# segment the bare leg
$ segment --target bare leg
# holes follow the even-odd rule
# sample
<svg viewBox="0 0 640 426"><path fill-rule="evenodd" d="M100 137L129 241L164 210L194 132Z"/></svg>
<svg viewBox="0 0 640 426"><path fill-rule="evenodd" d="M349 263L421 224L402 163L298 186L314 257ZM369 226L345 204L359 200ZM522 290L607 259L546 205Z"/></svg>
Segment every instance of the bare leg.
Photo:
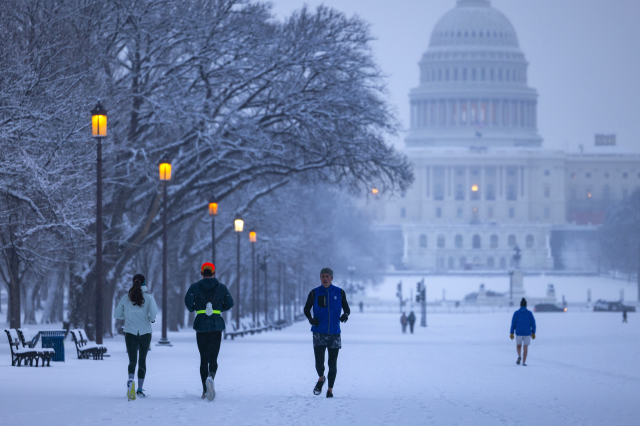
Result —
<svg viewBox="0 0 640 426"><path fill-rule="evenodd" d="M521 346L523 345L517 345L517 353L520 358L521 355ZM526 347L525 350L526 352Z"/></svg>
<svg viewBox="0 0 640 426"><path fill-rule="evenodd" d="M526 345L524 346L523 357L523 364L526 363L527 356L528 352L528 345Z"/></svg>

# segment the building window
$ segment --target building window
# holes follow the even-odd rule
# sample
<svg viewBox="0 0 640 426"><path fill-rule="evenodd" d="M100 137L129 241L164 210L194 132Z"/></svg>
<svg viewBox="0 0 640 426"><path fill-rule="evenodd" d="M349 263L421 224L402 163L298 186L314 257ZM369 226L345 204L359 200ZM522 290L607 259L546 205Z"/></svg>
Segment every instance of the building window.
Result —
<svg viewBox="0 0 640 426"><path fill-rule="evenodd" d="M508 245L510 248L515 246L516 244L516 238L514 234L508 236Z"/></svg>
<svg viewBox="0 0 640 426"><path fill-rule="evenodd" d="M586 173L586 178L591 178L591 173L589 172Z"/></svg>
<svg viewBox="0 0 640 426"><path fill-rule="evenodd" d="M609 178L609 173L607 172L608 173L604 173L604 177L607 178Z"/></svg>
<svg viewBox="0 0 640 426"><path fill-rule="evenodd" d="M510 207L509 210L509 218L515 218L515 209L512 207Z"/></svg>
<svg viewBox="0 0 640 426"><path fill-rule="evenodd" d="M506 259L503 257L501 257L500 260L500 269L506 269Z"/></svg>
<svg viewBox="0 0 640 426"><path fill-rule="evenodd" d="M444 248L445 246L445 239L444 235L439 235L437 238L437 244L438 248Z"/></svg>
<svg viewBox="0 0 640 426"><path fill-rule="evenodd" d="M544 210L544 217L545 219L549 219L550 217L550 209L549 207L545 207Z"/></svg>
<svg viewBox="0 0 640 426"><path fill-rule="evenodd" d="M455 262L453 257L449 257L448 260L448 269L452 270L455 267L454 262Z"/></svg>
<svg viewBox="0 0 640 426"><path fill-rule="evenodd" d="M486 189L486 200L495 200L495 192L494 185L490 183L488 183Z"/></svg>
<svg viewBox="0 0 640 426"><path fill-rule="evenodd" d="M454 69L453 73L453 77L454 81L457 81L458 79L458 69L456 69L458 68Z"/></svg>
<svg viewBox="0 0 640 426"><path fill-rule="evenodd" d="M490 238L490 247L494 249L498 247L498 236L496 235L492 235Z"/></svg>
<svg viewBox="0 0 640 426"><path fill-rule="evenodd" d="M438 184L435 185L434 190L434 199L437 200L443 200L444 198L444 189L443 184L438 183Z"/></svg>
<svg viewBox="0 0 640 426"><path fill-rule="evenodd" d="M526 238L526 248L533 248L534 244L534 237L531 235L527 235Z"/></svg>
<svg viewBox="0 0 640 426"><path fill-rule="evenodd" d="M402 207L401 210L401 218L406 218L406 208Z"/></svg>
<svg viewBox="0 0 640 426"><path fill-rule="evenodd" d="M460 235L456 235L455 238L455 248L462 248L463 244L463 237Z"/></svg>
<svg viewBox="0 0 640 426"><path fill-rule="evenodd" d="M436 210L436 216L437 218L441 218L442 214L442 209L439 207L437 207Z"/></svg>
<svg viewBox="0 0 640 426"><path fill-rule="evenodd" d="M466 259L465 257L461 257L459 260L460 269L466 269Z"/></svg>
<svg viewBox="0 0 640 426"><path fill-rule="evenodd" d="M487 260L487 267L490 268L494 268L495 266L495 262L493 257L489 257Z"/></svg>
<svg viewBox="0 0 640 426"><path fill-rule="evenodd" d="M608 185L604 185L603 190L603 198L605 201L609 201L611 198L611 190L610 185L606 184Z"/></svg>
<svg viewBox="0 0 640 426"><path fill-rule="evenodd" d="M476 70L474 67L472 70L472 81L475 81L476 79Z"/></svg>
<svg viewBox="0 0 640 426"><path fill-rule="evenodd" d="M421 248L427 248L427 236L423 234L424 235L420 235L419 240L419 244Z"/></svg>
<svg viewBox="0 0 640 426"><path fill-rule="evenodd" d="M513 201L511 200L516 200L517 195L516 186L516 185L512 183L507 186L507 200Z"/></svg>
<svg viewBox="0 0 640 426"><path fill-rule="evenodd" d="M464 189L462 184L457 184L456 186L455 199L458 200L463 200L465 199L464 194Z"/></svg>
<svg viewBox="0 0 640 426"><path fill-rule="evenodd" d="M458 219L463 217L463 212L462 208L457 208L456 214Z"/></svg>
<svg viewBox="0 0 640 426"><path fill-rule="evenodd" d="M463 68L462 73L462 80L465 81L467 80L467 69L465 68Z"/></svg>
<svg viewBox="0 0 640 426"><path fill-rule="evenodd" d="M493 81L494 81L494 69L491 69L490 72L490 80Z"/></svg>
<svg viewBox="0 0 640 426"><path fill-rule="evenodd" d="M550 198L550 187L545 187L544 190L544 198Z"/></svg>
<svg viewBox="0 0 640 426"><path fill-rule="evenodd" d="M624 178L627 178L628 176L628 172L627 174L626 172L622 174L623 179Z"/></svg>
<svg viewBox="0 0 640 426"><path fill-rule="evenodd" d="M549 170L545 170L544 173L545 176L549 176L550 175L550 171Z"/></svg>
<svg viewBox="0 0 640 426"><path fill-rule="evenodd" d="M476 249L480 249L481 247L481 237L478 235L474 235L472 241L472 248Z"/></svg>
<svg viewBox="0 0 640 426"><path fill-rule="evenodd" d="M487 210L487 216L489 219L493 218L493 207L488 207Z"/></svg>

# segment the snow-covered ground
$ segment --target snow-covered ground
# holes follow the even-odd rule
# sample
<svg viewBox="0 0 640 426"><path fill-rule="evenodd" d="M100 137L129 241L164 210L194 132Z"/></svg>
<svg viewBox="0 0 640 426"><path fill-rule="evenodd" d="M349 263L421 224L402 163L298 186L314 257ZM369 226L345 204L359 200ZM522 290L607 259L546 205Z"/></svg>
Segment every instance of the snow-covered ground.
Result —
<svg viewBox="0 0 640 426"><path fill-rule="evenodd" d="M216 384L218 395L212 403L201 401L197 353L194 331L186 330L168 335L174 347L153 347L148 358L147 399L127 402L125 395L127 357L123 337L105 340L112 356L103 361L77 360L73 343L66 341L66 363L52 363L51 368L11 368L6 340L0 345L0 398L2 405L0 424L15 425L197 425L208 424L233 425L428 425L626 425L637 424L637 391L640 385L640 314L630 313L628 324L621 324L622 314L579 312L537 314L538 334L531 347L528 367L516 366L515 344L509 338L510 312L456 315L430 314L428 328L416 327L415 335L401 334L398 314L353 313L344 328L333 400L311 394L316 379L309 326L301 322L281 331L223 341Z"/></svg>

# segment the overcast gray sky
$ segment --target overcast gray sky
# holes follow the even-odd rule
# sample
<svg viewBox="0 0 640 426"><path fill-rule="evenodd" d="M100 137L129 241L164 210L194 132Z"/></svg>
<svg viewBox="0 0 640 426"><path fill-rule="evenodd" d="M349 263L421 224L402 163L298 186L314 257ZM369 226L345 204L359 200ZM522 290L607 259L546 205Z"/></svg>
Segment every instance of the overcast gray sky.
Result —
<svg viewBox="0 0 640 426"><path fill-rule="evenodd" d="M577 150L578 144L593 145L595 133L617 133L619 146L635 151L640 151L640 0L491 0L492 6L503 12L512 22L518 34L520 45L529 63L529 84L539 91L538 126L546 148ZM282 17L306 4L312 7L322 4L333 7L350 15L356 14L370 23L375 37L374 49L380 66L387 75L390 100L396 107L403 125L408 128L409 113L408 94L410 89L418 84L418 60L427 48L431 32L439 18L456 5L456 0L271 0L275 12Z"/></svg>

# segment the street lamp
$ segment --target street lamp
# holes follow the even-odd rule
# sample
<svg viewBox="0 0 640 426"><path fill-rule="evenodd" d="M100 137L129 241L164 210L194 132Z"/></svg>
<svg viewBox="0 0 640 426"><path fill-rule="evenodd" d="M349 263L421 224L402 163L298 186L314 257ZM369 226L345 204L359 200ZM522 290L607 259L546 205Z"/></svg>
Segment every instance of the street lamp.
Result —
<svg viewBox="0 0 640 426"><path fill-rule="evenodd" d="M209 206L209 215L211 216L212 232L212 262L215 266L216 262L216 257L215 226L215 216L217 216L218 208L218 204L216 200L215 196L213 196L210 201Z"/></svg>
<svg viewBox="0 0 640 426"><path fill-rule="evenodd" d="M167 285L167 272L168 254L167 247L168 243L167 232L167 187L168 183L171 179L172 168L170 162L164 157L159 165L159 178L163 185L163 207L162 211L163 233L163 237L162 254L163 258L162 265L162 336L157 345L168 346L172 346L167 337L167 321L168 313L167 300L168 296Z"/></svg>
<svg viewBox="0 0 640 426"><path fill-rule="evenodd" d="M252 314L254 326L256 326L257 302L257 289L256 280L255 257L255 244L257 241L257 233L252 229L249 233L249 237L252 249Z"/></svg>
<svg viewBox="0 0 640 426"><path fill-rule="evenodd" d="M355 266L350 266L349 265L348 270L350 277L350 281L349 290L351 294L351 298L353 298L354 289L353 286L353 276L355 272Z"/></svg>
<svg viewBox="0 0 640 426"><path fill-rule="evenodd" d="M104 331L103 324L103 299L102 295L103 283L103 264L102 259L103 255L102 251L103 247L102 210L102 140L107 134L107 112L98 100L95 108L91 111L92 117L92 137L96 138L97 142L97 159L96 163L97 175L97 194L96 217L96 311L95 339L97 344L102 344Z"/></svg>
<svg viewBox="0 0 640 426"><path fill-rule="evenodd" d="M238 217L234 221L235 232L237 233L237 274L236 307L236 329L240 329L241 303L240 277L240 246L241 234L243 231L244 221Z"/></svg>

